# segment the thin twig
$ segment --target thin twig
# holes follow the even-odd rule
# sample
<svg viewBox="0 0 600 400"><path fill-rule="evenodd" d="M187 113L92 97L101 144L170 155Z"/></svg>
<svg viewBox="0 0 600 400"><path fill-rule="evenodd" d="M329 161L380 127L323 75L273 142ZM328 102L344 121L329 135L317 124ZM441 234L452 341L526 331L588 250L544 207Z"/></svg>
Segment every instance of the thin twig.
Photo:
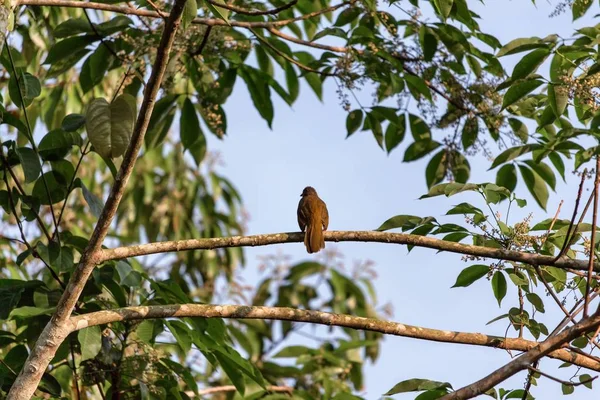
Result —
<svg viewBox="0 0 600 400"><path fill-rule="evenodd" d="M209 25L206 29L205 33L201 42L197 50L195 51L190 55L195 56L201 55L208 41L208 39L213 27Z"/></svg>
<svg viewBox="0 0 600 400"><path fill-rule="evenodd" d="M596 156L596 175L594 183L594 194L593 217L592 225L590 249L589 264L588 274L586 282L586 287L585 296L583 317L587 318L588 314L589 300L590 290L594 265L595 255L595 251L596 243L595 245L596 230L598 210L598 188L600 180L600 157Z"/></svg>
<svg viewBox="0 0 600 400"><path fill-rule="evenodd" d="M21 87L21 83L15 65L11 50L8 41L8 34L5 37L5 45L18 91L24 118L27 126L28 133L27 138L30 142L33 150L37 156L39 154L33 135L33 130L28 115L26 106ZM41 178L48 200L50 210L53 222L57 229L57 221L54 212L53 204L48 185L45 176L42 170ZM57 236L58 240L60 244L60 237Z"/></svg>
<svg viewBox="0 0 600 400"><path fill-rule="evenodd" d="M598 376L593 377L582 381L580 382L575 382L565 381L550 375L536 368L530 366L529 369L531 371L559 383L563 384L563 385L575 387L575 386L584 385L591 382L595 380Z"/></svg>
<svg viewBox="0 0 600 400"><path fill-rule="evenodd" d="M274 46L265 39L253 29L249 30L256 36L259 41L265 45L274 52L289 62L297 66L301 69L305 71L313 73L324 76L336 76L336 74L328 73L317 70L303 64L286 54Z"/></svg>
<svg viewBox="0 0 600 400"><path fill-rule="evenodd" d="M25 196L26 194L17 177L4 155L2 147L0 155L0 160L2 164L6 171L7 170L11 177L18 191L21 196ZM32 209L32 211L41 230L47 238L50 243L51 237L45 225L40 216L36 210Z"/></svg>
<svg viewBox="0 0 600 400"><path fill-rule="evenodd" d="M530 395L530 393L531 387L534 376L534 372L530 369L527 380L521 400L527 400ZM533 364L533 368L537 368L539 364L539 360Z"/></svg>
<svg viewBox="0 0 600 400"><path fill-rule="evenodd" d="M565 240L561 249L556 257L556 260L560 259L564 254L568 248L571 239L570 234L573 227L574 222L577 215L580 200L582 195L583 187L587 173L587 169L585 169L582 174L581 181L579 187L578 194L577 196L573 213L565 238Z"/></svg>
<svg viewBox="0 0 600 400"><path fill-rule="evenodd" d="M274 15L279 13L296 5L298 0L293 0L279 7L267 10L250 10L230 4L220 3L214 0L206 0L211 4L216 7L223 8L240 14L253 16L268 15Z"/></svg>
<svg viewBox="0 0 600 400"><path fill-rule="evenodd" d="M21 220L20 220L16 209L16 205L12 195L12 191L8 181L7 174L4 172L3 177L7 190L8 194L9 205L15 217L22 241L33 256L39 259L49 271L52 276L57 282L63 290L67 287L51 266L41 257L39 255L35 249L31 246L26 237ZM3 159L4 157L3 153L2 155Z"/></svg>
<svg viewBox="0 0 600 400"><path fill-rule="evenodd" d="M123 6L93 2L83 2L75 0L17 0L15 5L60 7L75 8L93 9L113 12L128 15L132 15L155 18L162 18L171 14L164 12L159 13L155 11L134 8L134 7ZM353 3L351 2L342 2L344 3L329 7L296 17L288 19L272 21L261 21L251 22L231 20L225 21L219 18L204 18L196 17L190 23L211 26L219 26L247 28L257 28L282 27L295 22L311 19L337 10Z"/></svg>
<svg viewBox="0 0 600 400"><path fill-rule="evenodd" d="M88 148L91 143L87 142L81 152L81 155L75 168L71 181L68 186L66 195L58 217L58 225L60 225L68 200L73 188L76 177L84 156L88 153ZM58 226L53 234L53 238L57 234Z"/></svg>
<svg viewBox="0 0 600 400"><path fill-rule="evenodd" d="M75 357L74 344L74 340L75 340L73 336L71 336L69 346L70 344L70 352L73 365L72 368L73 379L76 392L76 400L80 400L81 396L79 386L79 381L78 383L79 378L78 376Z"/></svg>

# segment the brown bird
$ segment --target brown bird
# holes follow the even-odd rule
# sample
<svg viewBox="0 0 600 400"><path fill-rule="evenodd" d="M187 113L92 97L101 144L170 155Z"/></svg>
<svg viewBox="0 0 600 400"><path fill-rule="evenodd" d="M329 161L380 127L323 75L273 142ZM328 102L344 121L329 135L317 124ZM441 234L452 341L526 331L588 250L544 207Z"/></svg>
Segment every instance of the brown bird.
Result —
<svg viewBox="0 0 600 400"><path fill-rule="evenodd" d="M324 248L325 246L323 231L327 230L329 219L328 211L325 202L319 198L316 191L313 187L307 186L303 191L301 195L301 199L298 206L297 215L299 227L305 234L304 243L308 253L315 253Z"/></svg>

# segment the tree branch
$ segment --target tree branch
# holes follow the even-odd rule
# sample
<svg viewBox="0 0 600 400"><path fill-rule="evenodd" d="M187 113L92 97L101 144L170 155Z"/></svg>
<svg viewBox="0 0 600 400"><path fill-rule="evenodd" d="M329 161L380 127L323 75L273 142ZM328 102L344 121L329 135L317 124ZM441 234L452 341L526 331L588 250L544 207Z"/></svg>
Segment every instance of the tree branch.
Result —
<svg viewBox="0 0 600 400"><path fill-rule="evenodd" d="M344 242L348 241L389 243L422 247L474 256L520 262L533 265L545 265L584 271L588 270L588 261L562 258L555 262L555 257L523 252L494 248L476 246L447 241L431 237L409 234L372 231L326 231L324 235L326 241L335 242ZM175 252L187 250L202 250L232 247L262 246L275 244L301 242L304 240L304 234L300 232L286 232L288 233L265 234L246 236L239 236L159 242L100 250L95 258L98 263L107 261L168 252ZM596 271L600 271L600 266L597 262L594 266Z"/></svg>
<svg viewBox="0 0 600 400"><path fill-rule="evenodd" d="M17 0L15 5L59 7L93 9L118 13L128 15L133 15L141 17L160 18L168 17L170 13L153 11L124 6L92 2L87 2L72 0ZM351 4L353 2L343 2L343 3L293 18L276 21L264 21L250 22L230 20L226 21L215 18L194 18L190 23L211 26L229 26L245 28L257 28L280 27L285 26L291 23L316 17L336 10ZM224 6L220 3L219 8Z"/></svg>
<svg viewBox="0 0 600 400"><path fill-rule="evenodd" d="M232 385L226 385L222 386L211 387L199 390L198 391L198 395L204 396L207 395L225 392L233 392L238 391L236 387ZM279 392L290 393L290 394L294 391L294 387L284 386L280 386L268 385L265 390L269 392ZM188 396L193 397L195 394L191 391L188 393L187 391Z"/></svg>
<svg viewBox="0 0 600 400"><path fill-rule="evenodd" d="M119 205L145 135L158 91L164 75L175 36L182 15L186 0L175 0L170 16L165 24L160 43L157 50L153 69L144 93L144 97L128 148L123 158L122 164L113 186L87 246L83 253L78 266L73 273L67 287L58 303L55 313L40 335L8 395L7 400L25 400L31 398L36 389L43 374L59 346L64 341L68 334L67 323L89 276L97 263L95 258L102 244Z"/></svg>
<svg viewBox="0 0 600 400"><path fill-rule="evenodd" d="M508 338L483 334L451 331L426 328L382 320L340 314L283 307L272 307L228 305L181 304L176 305L130 307L112 310L105 310L71 317L68 324L68 333L94 326L120 321L161 318L180 317L192 317L246 319L281 320L342 327L382 333L397 336L440 342L472 345L519 351L527 351L538 346L538 342L517 338ZM600 372L600 362L586 356L574 353L565 349L552 350L547 356Z"/></svg>
<svg viewBox="0 0 600 400"><path fill-rule="evenodd" d="M592 228L590 240L589 268L586 283L583 317L588 318L588 309L590 298L590 292L592 280L594 264L594 261L596 257L596 231L598 211L598 202L600 175L600 157L596 156L596 171L594 183L594 195L593 213Z"/></svg>
<svg viewBox="0 0 600 400"><path fill-rule="evenodd" d="M441 397L440 400L448 400L469 399L484 393L495 386L517 373L523 370L528 369L531 364L552 352L561 347L566 343L576 338L589 331L593 330L600 325L600 313L596 312L591 317L584 319L579 323L540 343L538 345L482 379L458 390Z"/></svg>
<svg viewBox="0 0 600 400"><path fill-rule="evenodd" d="M260 15L275 15L283 11L292 7L297 4L298 0L291 0L290 2L283 5L282 6L267 10L251 10L241 7L236 6L231 4L220 3L214 0L206 0L214 6L226 9L240 14L247 15L255 16Z"/></svg>

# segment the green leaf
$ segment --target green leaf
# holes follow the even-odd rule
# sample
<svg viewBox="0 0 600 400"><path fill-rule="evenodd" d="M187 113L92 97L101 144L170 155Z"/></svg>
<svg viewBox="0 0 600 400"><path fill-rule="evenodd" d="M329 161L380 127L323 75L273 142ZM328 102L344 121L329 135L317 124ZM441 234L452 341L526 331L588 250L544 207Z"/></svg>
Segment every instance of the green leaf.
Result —
<svg viewBox="0 0 600 400"><path fill-rule="evenodd" d="M91 101L86 111L86 128L89 139L97 153L106 158L116 158L124 154L128 146L135 123L136 115L135 98L127 94L120 95L110 104L103 98L96 98Z"/></svg>
<svg viewBox="0 0 600 400"><path fill-rule="evenodd" d="M43 205L55 204L62 201L66 198L67 190L67 183L63 182L64 178L62 175L54 171L50 171L43 174L35 183L31 194ZM47 191L45 190L47 185Z"/></svg>
<svg viewBox="0 0 600 400"><path fill-rule="evenodd" d="M65 131L61 129L57 129L49 132L43 137L38 146L38 150L41 158L45 161L57 161L63 159L68 153L74 145L81 145L81 138L79 135Z"/></svg>
<svg viewBox="0 0 600 400"><path fill-rule="evenodd" d="M429 188L436 184L441 182L445 178L447 170L446 166L448 166L444 160L446 154L446 150L444 149L432 157L426 168L425 174L426 176L426 183Z"/></svg>
<svg viewBox="0 0 600 400"><path fill-rule="evenodd" d="M46 308L42 308L27 306L14 309L10 314L9 319L25 319L37 317L44 315L51 315L55 311L55 307Z"/></svg>
<svg viewBox="0 0 600 400"><path fill-rule="evenodd" d="M428 100L432 101L432 97L430 89L422 78L417 76L406 73L404 76L404 78L408 85L417 92L424 96Z"/></svg>
<svg viewBox="0 0 600 400"><path fill-rule="evenodd" d="M379 146L383 148L383 133L381 125L381 120L376 112L367 112L365 123L363 129L366 128L371 130L375 139Z"/></svg>
<svg viewBox="0 0 600 400"><path fill-rule="evenodd" d="M165 324L169 329L175 338L182 351L186 354L190 351L192 343L191 335L189 331L190 329L186 324L180 321L165 321Z"/></svg>
<svg viewBox="0 0 600 400"><path fill-rule="evenodd" d="M223 20L224 21L229 25L229 18L228 18L231 11L225 8L221 7L215 6L211 3L207 1L204 1L206 5L213 14L214 15L218 18ZM221 4L225 4L225 1L221 0L216 0L214 1Z"/></svg>
<svg viewBox="0 0 600 400"><path fill-rule="evenodd" d="M574 21L583 16L591 6L593 2L591 1L593 0L574 0L572 5L572 9L573 21ZM573 392L573 388L571 386L571 390L569 394ZM568 393L564 393L564 388L562 393L566 394Z"/></svg>
<svg viewBox="0 0 600 400"><path fill-rule="evenodd" d="M512 160L520 156L533 150L532 146L528 145L524 145L522 146L518 146L510 148L504 151L495 158L491 166L488 170L493 169L499 165Z"/></svg>
<svg viewBox="0 0 600 400"><path fill-rule="evenodd" d="M27 72L21 72L17 71L17 76L11 75L9 81L8 87L10 98L17 107L23 106L28 107L33 101L37 97L41 94L41 85L38 79L34 76Z"/></svg>
<svg viewBox="0 0 600 400"><path fill-rule="evenodd" d="M358 7L348 7L343 10L338 16L334 25L338 27L348 24L356 20L363 10Z"/></svg>
<svg viewBox="0 0 600 400"><path fill-rule="evenodd" d="M2 304L2 308L0 308L0 319L4 320L8 319L10 311L19 304L22 294L28 291L44 285L42 281L25 281L13 279L0 279L0 303Z"/></svg>
<svg viewBox="0 0 600 400"><path fill-rule="evenodd" d="M80 114L69 114L63 118L61 125L62 129L67 132L74 132L76 131L85 125L85 117Z"/></svg>
<svg viewBox="0 0 600 400"><path fill-rule="evenodd" d="M548 101L553 110L556 117L560 118L564 112L567 106L569 98L569 89L564 85L560 85L548 84Z"/></svg>
<svg viewBox="0 0 600 400"><path fill-rule="evenodd" d="M544 62L550 53L550 50L547 48L541 48L533 51L522 58L516 65L510 78L515 81L522 78L526 77L537 70L540 65Z"/></svg>
<svg viewBox="0 0 600 400"><path fill-rule="evenodd" d="M82 18L72 18L62 22L54 28L54 37L59 38L64 38L81 34L82 33L93 33L92 27L88 21Z"/></svg>
<svg viewBox="0 0 600 400"><path fill-rule="evenodd" d="M562 383L561 386L561 388L563 395L568 395L573 393L574 391L574 387L573 385L569 385ZM589 3L591 4L591 0Z"/></svg>
<svg viewBox="0 0 600 400"><path fill-rule="evenodd" d="M542 85L543 81L538 79L533 79L520 82L516 83L511 86L507 91L504 96L503 100L502 109L504 109L509 106L515 103L533 91L541 85Z"/></svg>
<svg viewBox="0 0 600 400"><path fill-rule="evenodd" d="M533 170L529 168L525 165L520 164L519 169L526 185L528 189L538 204L545 210L547 203L549 195L548 190L546 184L540 176Z"/></svg>
<svg viewBox="0 0 600 400"><path fill-rule="evenodd" d="M438 44L438 40L432 32L430 28L423 24L419 30L419 41L422 48L423 53L423 57L425 61L431 61L436 53Z"/></svg>
<svg viewBox="0 0 600 400"><path fill-rule="evenodd" d="M298 77L294 68L292 64L288 62L285 67L285 71L286 81L288 89L289 99L293 102L298 98L300 87Z"/></svg>
<svg viewBox="0 0 600 400"><path fill-rule="evenodd" d="M252 100L255 107L261 116L267 123L271 129L274 113L269 86L265 79L261 78L256 69L244 65L238 69L239 76L243 79L246 84Z"/></svg>
<svg viewBox="0 0 600 400"><path fill-rule="evenodd" d="M71 37L55 43L50 49L46 58L42 64L55 64L66 59L75 54L80 57L75 62L88 52L85 48L89 44L97 40L99 38L94 35L88 35L82 36Z"/></svg>
<svg viewBox="0 0 600 400"><path fill-rule="evenodd" d="M462 137L461 135L462 141L463 149L467 150L474 145L477 139L479 131L478 122L477 117L469 117L465 122L462 132Z"/></svg>
<svg viewBox="0 0 600 400"><path fill-rule="evenodd" d="M534 293L528 293L527 292L526 297L530 303L534 306L537 311L543 313L545 312L543 300L536 294Z"/></svg>
<svg viewBox="0 0 600 400"><path fill-rule="evenodd" d="M523 143L527 143L529 135L527 126L521 121L519 119L513 118L508 118L509 125L510 125L514 133Z"/></svg>
<svg viewBox="0 0 600 400"><path fill-rule="evenodd" d="M493 290L494 295L498 302L500 307L502 299L506 296L507 290L507 284L506 279L504 275L501 271L496 271L492 278L491 283Z"/></svg>
<svg viewBox="0 0 600 400"><path fill-rule="evenodd" d="M530 160L526 160L525 163L539 175L554 191L556 188L556 177L553 170L547 164L542 161L537 162Z"/></svg>
<svg viewBox="0 0 600 400"><path fill-rule="evenodd" d="M98 46L94 52L84 61L79 77L81 88L84 94L85 93L89 92L92 88L101 83L113 61L114 56L112 54L106 47L111 45L105 41L105 44Z"/></svg>
<svg viewBox="0 0 600 400"><path fill-rule="evenodd" d="M25 182L28 183L34 182L40 175L42 171L42 166L39 157L33 149L25 147L21 147L16 150L19 157L23 170L25 177Z"/></svg>
<svg viewBox="0 0 600 400"><path fill-rule="evenodd" d="M496 178L496 184L503 187L507 188L512 193L516 187L517 183L516 167L512 164L506 164L499 169Z"/></svg>
<svg viewBox="0 0 600 400"><path fill-rule="evenodd" d="M436 7L443 19L447 18L450 14L454 1L455 0L434 0L434 3Z"/></svg>
<svg viewBox="0 0 600 400"><path fill-rule="evenodd" d="M409 118L409 122L411 130L411 133L415 141L428 140L432 139L431 131L428 125L419 117L410 113Z"/></svg>
<svg viewBox="0 0 600 400"><path fill-rule="evenodd" d="M197 15L197 4L196 0L187 0L184 7L183 14L181 20L181 29L185 30L190 25L192 21ZM209 2L203 2L208 6Z"/></svg>
<svg viewBox="0 0 600 400"><path fill-rule="evenodd" d="M495 57L500 57L536 48L544 47L548 46L541 42L541 38L533 37L531 38L520 38L512 40L500 49Z"/></svg>
<svg viewBox="0 0 600 400"><path fill-rule="evenodd" d="M415 379L406 380L398 383L391 389L387 391L384 395L388 396L400 393L412 392L417 391L432 390L444 388L453 388L449 383L445 382L431 381L433 380L415 378Z"/></svg>
<svg viewBox="0 0 600 400"><path fill-rule="evenodd" d="M406 130L406 118L404 114L401 114L398 118L398 122L394 123L390 121L386 129L385 136L385 146L388 154L402 142L405 136Z"/></svg>
<svg viewBox="0 0 600 400"><path fill-rule="evenodd" d="M592 377L588 374L583 374L578 377L580 382L586 387L589 389L592 389Z"/></svg>
<svg viewBox="0 0 600 400"><path fill-rule="evenodd" d="M452 287L467 287L476 281L485 276L489 273L490 269L488 265L473 265L466 268L459 274L455 283Z"/></svg>
<svg viewBox="0 0 600 400"><path fill-rule="evenodd" d="M200 127L200 124L196 109L188 96L184 101L181 112L180 125L180 138L184 149L188 149L199 140L201 140L200 137L204 138L204 135Z"/></svg>
<svg viewBox="0 0 600 400"><path fill-rule="evenodd" d="M81 186L83 196L91 210L93 215L97 218L100 216L104 207L104 204L100 198L90 191L88 189L82 181Z"/></svg>
<svg viewBox="0 0 600 400"><path fill-rule="evenodd" d="M300 281L302 278L319 273L325 272L325 267L323 264L315 262L303 262L292 267L289 272L285 278L287 280L295 283Z"/></svg>
<svg viewBox="0 0 600 400"><path fill-rule="evenodd" d="M347 137L348 137L357 131L360 127L363 121L363 111L359 109L351 111L348 115L346 119Z"/></svg>
<svg viewBox="0 0 600 400"><path fill-rule="evenodd" d="M423 219L419 217L411 215L397 215L385 221L381 226L376 229L376 231L384 231L397 228L403 227L408 224L412 227L414 227L416 223L421 223L419 222Z"/></svg>
<svg viewBox="0 0 600 400"><path fill-rule="evenodd" d="M430 153L441 145L439 142L432 140L423 140L414 142L410 145L408 147L405 152L403 161L406 162L414 161L419 159Z"/></svg>
<svg viewBox="0 0 600 400"><path fill-rule="evenodd" d="M457 205L451 209L445 214L448 215L467 214L479 214L483 215L483 212L478 208L468 203L464 202Z"/></svg>
<svg viewBox="0 0 600 400"><path fill-rule="evenodd" d="M81 357L82 361L95 358L100 351L102 346L102 337L101 330L99 326L93 326L80 330L77 335L81 350Z"/></svg>

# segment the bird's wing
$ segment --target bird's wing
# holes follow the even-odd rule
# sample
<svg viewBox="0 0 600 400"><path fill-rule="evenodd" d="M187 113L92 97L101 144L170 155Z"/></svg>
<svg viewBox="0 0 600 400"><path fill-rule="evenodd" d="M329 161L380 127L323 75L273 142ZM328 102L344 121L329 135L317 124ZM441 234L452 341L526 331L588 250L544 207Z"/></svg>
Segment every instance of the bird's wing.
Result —
<svg viewBox="0 0 600 400"><path fill-rule="evenodd" d="M306 227L307 217L306 213L305 213L304 198L302 198L299 203L297 212L297 216L298 224L302 232L304 232Z"/></svg>
<svg viewBox="0 0 600 400"><path fill-rule="evenodd" d="M326 204L321 200L322 206L322 218L323 230L327 230L329 222L329 216Z"/></svg>

